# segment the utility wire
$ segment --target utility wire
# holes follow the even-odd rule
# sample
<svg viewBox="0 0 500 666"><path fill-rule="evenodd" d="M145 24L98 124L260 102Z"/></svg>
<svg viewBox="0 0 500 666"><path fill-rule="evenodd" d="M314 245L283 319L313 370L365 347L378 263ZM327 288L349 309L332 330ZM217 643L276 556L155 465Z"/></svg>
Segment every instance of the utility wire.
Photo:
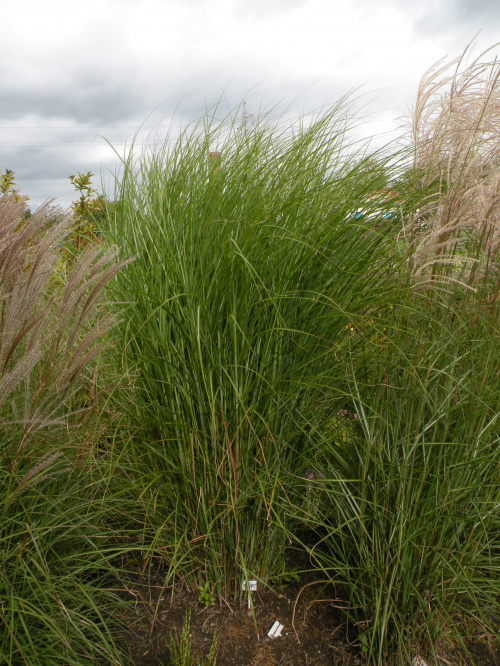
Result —
<svg viewBox="0 0 500 666"><path fill-rule="evenodd" d="M0 147L7 148L26 148L49 147L67 147L71 146L90 147L96 147L100 146L112 148L118 146L132 145L132 141L111 142L109 146L106 142L100 141L85 140L87 141L73 141L69 142L59 141L34 142L12 141L0 141ZM172 143L176 141L172 139L167 141L164 140L143 142L145 141L136 142L136 144L141 146L148 145L148 146L163 145L166 143Z"/></svg>
<svg viewBox="0 0 500 666"><path fill-rule="evenodd" d="M142 127L137 125L133 125L131 126L0 126L0 129L100 129L104 128L119 129L137 129ZM151 129L170 127L169 125L155 126L157 125L150 125L148 126L141 126Z"/></svg>

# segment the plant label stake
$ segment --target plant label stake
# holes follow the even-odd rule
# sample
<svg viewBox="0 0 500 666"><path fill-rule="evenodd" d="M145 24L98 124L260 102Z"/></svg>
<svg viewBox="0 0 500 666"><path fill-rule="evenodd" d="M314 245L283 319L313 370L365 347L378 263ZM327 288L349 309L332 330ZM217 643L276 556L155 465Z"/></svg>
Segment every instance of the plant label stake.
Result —
<svg viewBox="0 0 500 666"><path fill-rule="evenodd" d="M248 599L248 609L251 610L251 592L257 591L257 581L255 580L250 580L249 582ZM246 581L242 581L242 590L245 591L246 589Z"/></svg>
<svg viewBox="0 0 500 666"><path fill-rule="evenodd" d="M281 637L281 633L283 629L283 625L276 620L272 627L271 628L268 633L269 638L274 638Z"/></svg>
<svg viewBox="0 0 500 666"><path fill-rule="evenodd" d="M414 657L412 661L412 666L428 666L427 664L422 657L419 656L421 655L418 655Z"/></svg>

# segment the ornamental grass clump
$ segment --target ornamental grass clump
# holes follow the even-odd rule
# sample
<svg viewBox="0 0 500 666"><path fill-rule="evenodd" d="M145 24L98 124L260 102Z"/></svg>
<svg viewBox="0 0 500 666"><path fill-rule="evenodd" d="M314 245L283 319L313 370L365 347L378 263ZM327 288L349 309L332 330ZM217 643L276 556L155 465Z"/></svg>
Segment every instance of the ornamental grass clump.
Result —
<svg viewBox="0 0 500 666"><path fill-rule="evenodd" d="M351 417L344 441L324 427L316 429L316 454L307 461L315 477L315 511L297 501L293 510L281 508L275 516L303 510L304 520L318 534L309 554L325 575L348 594L341 605L358 631L358 643L370 663L409 664L418 654L432 663L456 658L456 650L467 651L469 640L493 641L498 637L500 580L500 446L498 427L500 408L500 322L498 300L500 285L497 244L498 226L497 158L500 123L498 112L498 64L476 62L447 79L449 90L441 90L442 79L424 77L413 122L414 179L409 186L405 168L393 188L403 188L402 225L398 238L400 277L398 298L372 316L360 318L353 328L357 346L342 356L348 389L330 403L332 414L346 408ZM331 364L332 382L341 388L340 365Z"/></svg>
<svg viewBox="0 0 500 666"><path fill-rule="evenodd" d="M498 309L495 305L479 315L472 300L451 310L448 301L437 306L434 294L428 308L421 304L402 307L375 327L365 347L345 369L352 390L342 398L351 404L358 417L350 422L349 442L342 445L326 433L318 441L314 468L324 476L312 482L318 506L303 517L319 536L310 556L335 585L347 591L346 613L357 628L359 645L375 663L404 663L417 655L444 655L480 636L494 638L498 631L500 492L498 482L500 463L498 416L500 412Z"/></svg>
<svg viewBox="0 0 500 666"><path fill-rule="evenodd" d="M300 120L291 125L262 116L254 125L239 128L234 114L219 122L211 113L176 140L167 137L162 147L129 152L113 198L121 203L110 210L112 233L123 254L137 259L117 277L115 299L126 305L120 348L126 372L137 379L133 417L143 428L135 443L137 484L142 502L149 497L152 548L158 548L169 566L167 580L176 573L193 589L209 580L216 595L240 597L242 582L252 576L264 582L279 572L287 535L272 519L275 503L293 490L287 474L299 473L310 442L310 432L320 417L317 407L330 389L331 365L349 342L343 332L347 323L389 301L397 283L389 256L393 247L392 222L384 215L385 202L373 204L370 194L386 186L388 168L383 155L368 157L361 148L348 143L346 109L339 106L308 123Z"/></svg>
<svg viewBox="0 0 500 666"><path fill-rule="evenodd" d="M14 470L30 453L30 444L46 432L65 424L68 400L78 389L80 376L101 349L100 341L113 324L113 315L99 309L99 295L103 288L118 272L119 266L114 260L117 252L94 247L81 254L63 286L55 278L60 249L71 227L71 218L47 204L25 219L25 202L5 194L0 200L0 294L1 302L0 341L0 427L4 431L2 457L9 470Z"/></svg>
<svg viewBox="0 0 500 666"><path fill-rule="evenodd" d="M111 561L120 548L112 546L112 524L120 518L126 502L124 498L107 498L106 488L109 484L98 460L88 465L81 455L82 426L85 410L81 393L97 355L103 350L103 338L114 320L100 308L100 292L119 270L114 250L89 249L80 256L69 273L66 284L62 285L54 272L65 240L71 230L72 218L48 204L27 217L25 198L6 193L0 197L0 663L46 665L106 659L108 663L119 663L111 632L113 621L106 609L120 604L113 594L105 589L113 572Z"/></svg>

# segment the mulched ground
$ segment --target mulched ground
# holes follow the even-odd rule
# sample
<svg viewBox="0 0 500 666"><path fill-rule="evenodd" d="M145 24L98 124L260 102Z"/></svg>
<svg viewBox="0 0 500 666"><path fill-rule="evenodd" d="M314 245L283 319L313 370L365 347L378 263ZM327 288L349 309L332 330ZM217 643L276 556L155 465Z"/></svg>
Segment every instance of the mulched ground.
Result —
<svg viewBox="0 0 500 666"><path fill-rule="evenodd" d="M349 627L342 611L342 602L333 586L320 583L306 577L273 590L259 590L254 596L255 620L245 605L225 603L206 608L198 602L198 595L187 591L164 589L164 574L159 565L148 574L138 570L128 579L126 596L135 600L124 618L127 629L121 643L137 666L169 665L168 646L171 636L179 636L187 615L191 615L191 639L194 657L201 658L208 654L214 633L219 633L217 666L332 666L359 666L365 663L360 647L356 643L356 631ZM473 659L447 655L441 660L440 666L459 665L500 666L500 650L491 653L485 642L480 641L470 646ZM284 627L281 638L270 638L266 635L277 619Z"/></svg>

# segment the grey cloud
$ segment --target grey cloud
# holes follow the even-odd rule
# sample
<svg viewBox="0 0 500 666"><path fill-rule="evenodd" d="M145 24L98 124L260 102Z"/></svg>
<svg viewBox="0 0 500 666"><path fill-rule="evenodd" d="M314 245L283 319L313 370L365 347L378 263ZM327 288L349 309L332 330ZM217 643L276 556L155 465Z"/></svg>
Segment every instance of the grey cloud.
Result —
<svg viewBox="0 0 500 666"><path fill-rule="evenodd" d="M456 12L462 20L466 20L470 18L486 18L496 23L500 22L500 5L497 0L456 0Z"/></svg>
<svg viewBox="0 0 500 666"><path fill-rule="evenodd" d="M500 0L421 0L418 4L410 6L407 0L385 0L388 4L398 7L405 12L411 12L415 17L414 29L416 34L420 36L447 35L451 37L451 33L455 33L469 40L473 38L475 33L483 29L489 29L495 26L500 26ZM368 5L368 0L365 0L365 5Z"/></svg>
<svg viewBox="0 0 500 666"><path fill-rule="evenodd" d="M448 7L449 13L452 19L457 23L463 23L466 28L466 22L472 21L472 23L481 24L482 27L491 27L491 24L500 24L500 5L498 0L449 0Z"/></svg>
<svg viewBox="0 0 500 666"><path fill-rule="evenodd" d="M126 76L116 73L110 78L106 79L105 75L76 74L63 80L58 80L49 76L41 80L38 86L18 85L14 79L0 86L0 117L21 117L34 112L44 118L71 118L78 124L93 124L119 121L128 118L145 100L145 92L140 85L132 85L131 79L127 80Z"/></svg>
<svg viewBox="0 0 500 666"><path fill-rule="evenodd" d="M107 167L112 161L102 157L103 151L81 144L102 135L120 149L142 123L168 125L175 114L176 124L184 124L203 114L204 109L225 98L225 108L234 108L246 98L249 113L268 110L278 103L275 113L289 108L293 114L316 109L346 93L346 80L341 73L327 84L310 85L311 79L304 74L299 76L291 69L263 61L249 43L248 53L238 52L235 57L223 52L223 45L201 51L195 42L188 49L181 40L177 49L168 44L157 59L141 53L140 45L144 35L138 35L135 49L129 49L127 39L135 40L133 25L129 31L119 16L108 29L99 30L90 43L88 31L83 31L79 42L58 41L58 31L52 29L38 41L28 42L9 54L7 40L0 44L0 166L15 170L18 187L32 198L34 205L55 194L66 207L70 203L74 193L67 177L72 173L89 169L99 176L101 160ZM230 11L248 17L247 22L282 15L307 5L309 0L230 0ZM4 130L1 126L55 125L68 126L128 126L124 130L105 127L92 129ZM177 0L184 7L190 2L209 15L210 9L205 0ZM189 43L188 26L179 23L179 29ZM23 147L15 148L8 141L26 142ZM36 141L55 143L43 146Z"/></svg>
<svg viewBox="0 0 500 666"><path fill-rule="evenodd" d="M242 72L236 77L230 77L229 69L220 68L217 72L201 68L190 73L159 77L157 72L148 78L138 75L131 92L131 81L119 76L87 78L84 74L75 75L72 86L42 84L38 89L24 90L4 85L0 92L0 126L19 124L47 126L55 124L69 126L128 126L123 129L110 127L79 129L5 130L0 128L0 166L15 170L17 187L32 198L33 207L55 195L63 207L68 207L74 197L74 191L67 177L73 172L90 170L96 174L95 182L100 183L101 153L78 142L98 141L97 135L103 135L120 153L143 122L146 126L169 125L175 116L174 127L183 126L201 116L207 108L221 101L219 116L247 100L247 110L252 113L269 110L277 105L274 113L278 114L289 106L297 111L318 109L328 99L334 100L344 92L339 84L336 90L319 85L310 87L309 81L299 78L254 78L256 73ZM2 141L32 141L34 145L8 149ZM117 165L109 148L103 166L114 170ZM56 142L43 147L37 146L35 141ZM65 141L73 144L63 147ZM35 109L35 121L32 114Z"/></svg>
<svg viewBox="0 0 500 666"><path fill-rule="evenodd" d="M476 33L487 28L490 29L496 25L500 26L500 5L497 0L448 0L448 2L440 2L421 16L417 21L415 27L417 34L430 36L448 31L456 33L469 40L473 38Z"/></svg>
<svg viewBox="0 0 500 666"><path fill-rule="evenodd" d="M137 109L137 99L133 99L128 91L118 89L112 90L108 89L85 91L41 91L39 95L34 95L32 91L7 92L8 99L0 99L0 118L7 118L22 117L35 112L43 119L57 119L64 118L71 119L78 124L118 123L130 117Z"/></svg>

